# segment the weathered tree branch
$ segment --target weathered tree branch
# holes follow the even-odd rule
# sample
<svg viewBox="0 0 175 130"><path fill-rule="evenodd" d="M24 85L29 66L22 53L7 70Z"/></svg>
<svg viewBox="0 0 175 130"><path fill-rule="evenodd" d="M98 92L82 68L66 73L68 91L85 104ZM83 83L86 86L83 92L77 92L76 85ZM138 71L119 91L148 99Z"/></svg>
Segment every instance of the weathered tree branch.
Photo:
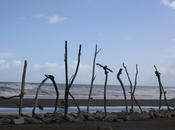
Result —
<svg viewBox="0 0 175 130"><path fill-rule="evenodd" d="M56 92L56 96L55 107L54 114L57 110L58 103L59 97L59 93L58 88L54 79L54 76L52 75L45 75L45 79L43 80L42 81L39 85L37 89L36 95L35 98L34 102L35 100L34 105L32 112L32 116L36 115L35 114L35 111L38 104L38 99L39 91L45 82L49 79L51 80L54 86Z"/></svg>
<svg viewBox="0 0 175 130"><path fill-rule="evenodd" d="M93 62L92 76L91 79L90 89L88 98L88 102L87 105L88 103L87 108L87 112L89 112L90 101L92 93L93 86L95 78L96 78L95 73L95 72L96 58L98 53L102 50L100 48L98 51L97 46L97 44L96 44L94 57Z"/></svg>
<svg viewBox="0 0 175 130"><path fill-rule="evenodd" d="M117 78L122 88L125 102L126 111L128 114L128 109L127 98L125 88L123 83L120 77L120 76L122 73L122 68L120 68L117 74Z"/></svg>
<svg viewBox="0 0 175 130"><path fill-rule="evenodd" d="M68 73L68 65L67 56L68 52L67 47L67 41L65 41L65 60L64 58L65 64L65 76L66 82L65 91L65 95L64 99L65 101L65 105L64 109L65 107L64 115L66 118L68 111L68 101L69 95L71 96L75 104L78 105L75 99L71 93L69 91L72 86L75 79L77 75L80 63L81 51L81 45L79 45L78 60L77 64L76 69L73 76L71 78L69 83L68 76L69 78ZM78 106L77 109L79 108Z"/></svg>
<svg viewBox="0 0 175 130"><path fill-rule="evenodd" d="M57 85L55 81L55 79L53 75L46 75L44 76L51 80L56 92L56 96L55 107L54 113L56 113L58 104L59 97L59 93Z"/></svg>
<svg viewBox="0 0 175 130"><path fill-rule="evenodd" d="M134 112L133 111L134 99L133 101L134 97L133 99L133 86L128 72L126 67L124 63L123 62L123 66L127 75L128 80L130 84L130 88L131 100L131 107L130 112Z"/></svg>
<svg viewBox="0 0 175 130"><path fill-rule="evenodd" d="M105 117L107 115L106 104L106 89L107 85L108 75L109 72L114 72L112 70L107 67L107 65L104 66L98 63L95 65L101 66L99 67L103 68L105 74L105 78L104 89L104 105Z"/></svg>
<svg viewBox="0 0 175 130"><path fill-rule="evenodd" d="M164 100L167 106L167 109L170 110L170 109L166 96L166 90L165 92L161 81L161 76L160 78L161 73L160 73L155 65L154 65L156 77L157 77L159 86L160 93L159 100L159 111L161 109L162 103L162 94L164 94Z"/></svg>
<svg viewBox="0 0 175 130"><path fill-rule="evenodd" d="M78 113L82 112L80 110L80 108L78 104L74 97L70 92L69 90L69 94L73 100L75 105L76 105L78 112Z"/></svg>
<svg viewBox="0 0 175 130"><path fill-rule="evenodd" d="M20 96L21 94L20 99L19 112L19 116L21 116L22 112L23 99L25 86L26 70L27 70L27 62L25 59L24 64L23 72L22 77L21 88L21 92Z"/></svg>
<svg viewBox="0 0 175 130"><path fill-rule="evenodd" d="M135 91L137 86L137 82L138 72L138 65L136 63L136 68L135 81L133 89L133 93L132 94L134 99L133 99L136 104L139 108L141 112L143 112L142 109L137 100L135 97Z"/></svg>
<svg viewBox="0 0 175 130"><path fill-rule="evenodd" d="M42 81L39 85L37 89L36 95L35 98L34 102L35 100L34 105L32 112L32 116L35 116L35 112L38 102L38 97L39 91L42 86L46 81L48 78L47 76L43 81L42 79Z"/></svg>

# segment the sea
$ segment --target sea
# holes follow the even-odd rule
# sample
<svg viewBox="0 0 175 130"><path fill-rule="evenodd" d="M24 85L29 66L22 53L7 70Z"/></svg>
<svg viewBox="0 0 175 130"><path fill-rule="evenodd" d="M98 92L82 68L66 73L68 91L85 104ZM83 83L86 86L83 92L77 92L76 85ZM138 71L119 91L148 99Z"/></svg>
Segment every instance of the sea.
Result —
<svg viewBox="0 0 175 130"><path fill-rule="evenodd" d="M157 86L140 86L138 85L136 89L135 95L136 99L159 99L159 87ZM0 96L4 96L7 97L19 94L20 93L21 83L17 82L0 82ZM70 91L71 93L75 98L76 99L87 99L88 97L89 92L90 88L90 85L86 84L75 84L71 87ZM48 99L55 99L56 94L55 91L54 86L50 83L45 83L41 88L39 94L39 98ZM124 99L123 94L123 92L121 86L117 85L108 85L106 95L107 95L107 99ZM39 85L39 83L26 83L25 86L25 94L24 98L34 98L36 93L36 91ZM104 87L104 85L94 85L93 87L92 96L90 96L94 99L103 99ZM175 98L175 86L164 86L167 95L167 99L171 99ZM0 108L0 113L15 113L19 110L16 108ZM64 98L64 93L65 85L63 84L57 84L60 96L60 100ZM108 110L111 111L118 111L125 110L125 108L121 106L116 107L118 108L108 106ZM102 110L103 112L103 107L94 107L96 106L90 108L91 112L93 112L97 110ZM49 112L53 111L53 108L45 108L44 111L37 109L38 112ZM126 93L129 100L130 97L130 87L126 85ZM24 108L23 111L24 112L30 113L32 109L30 108ZM69 107L69 111L72 112L76 111L76 107ZM81 106L81 110L86 110L86 106ZM60 108L58 111L62 111L64 110ZM144 109L149 109L146 107L144 107Z"/></svg>
<svg viewBox="0 0 175 130"><path fill-rule="evenodd" d="M135 97L138 99L159 99L159 87L157 86L137 86L135 94ZM16 95L20 93L21 83L15 82L0 82L0 96L11 96ZM71 87L70 91L75 98L78 99L87 99L88 97L89 92L90 88L90 85L84 84L75 84ZM123 92L121 86L117 85L107 85L107 99L124 99L123 96ZM54 87L51 83L45 83L41 88L39 93L39 97L47 99L47 98L51 99L52 97L54 100L56 95ZM36 91L39 85L39 83L26 83L25 88L25 98L34 98L36 93ZM93 87L92 94L92 98L95 99L103 99L104 87L104 85L94 85ZM175 98L175 86L164 86L164 90L166 91L168 100L169 99L171 99ZM63 84L57 84L58 90L59 90L60 98L64 99L64 93L65 85ZM131 87L127 86L124 88L126 89L126 93L128 98L130 97L130 88Z"/></svg>

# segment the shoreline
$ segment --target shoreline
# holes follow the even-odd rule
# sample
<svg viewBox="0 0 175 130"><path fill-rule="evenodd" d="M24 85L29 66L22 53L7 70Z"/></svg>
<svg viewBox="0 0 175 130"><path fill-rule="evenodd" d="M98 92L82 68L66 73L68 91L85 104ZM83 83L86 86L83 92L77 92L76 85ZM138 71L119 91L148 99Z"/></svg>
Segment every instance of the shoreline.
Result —
<svg viewBox="0 0 175 130"><path fill-rule="evenodd" d="M15 99L7 99L9 100L0 99L0 108L6 107L9 108L15 108L19 106L19 99L17 98L13 98ZM137 99L138 102L140 106L159 106L159 100L157 99ZM106 105L109 106L125 106L125 104L124 99L109 99L106 101ZM44 107L54 107L55 101L55 99L38 99L38 104L39 104ZM24 98L23 101L23 107L33 107L34 101L34 99L28 98ZM104 100L102 99L95 99L91 102L90 106L103 106L104 104ZM87 106L88 99L76 99L76 100L80 107L81 106ZM175 106L175 99L171 99L167 100L170 106L173 107ZM69 99L69 106L75 106L75 105L72 99ZM60 106L59 104L64 101L63 99L59 99L58 103L58 107ZM127 100L128 106L130 106L131 102L131 100ZM163 101L162 99L162 106L166 106L164 99ZM136 105L135 103L134 105Z"/></svg>

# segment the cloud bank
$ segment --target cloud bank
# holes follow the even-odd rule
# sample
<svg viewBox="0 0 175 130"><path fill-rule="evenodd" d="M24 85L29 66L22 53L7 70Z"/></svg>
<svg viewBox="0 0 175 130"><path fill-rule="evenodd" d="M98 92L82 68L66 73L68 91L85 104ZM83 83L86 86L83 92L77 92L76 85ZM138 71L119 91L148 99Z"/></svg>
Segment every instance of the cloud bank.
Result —
<svg viewBox="0 0 175 130"><path fill-rule="evenodd" d="M174 10L175 10L175 0L161 0L161 1L165 6L169 7Z"/></svg>

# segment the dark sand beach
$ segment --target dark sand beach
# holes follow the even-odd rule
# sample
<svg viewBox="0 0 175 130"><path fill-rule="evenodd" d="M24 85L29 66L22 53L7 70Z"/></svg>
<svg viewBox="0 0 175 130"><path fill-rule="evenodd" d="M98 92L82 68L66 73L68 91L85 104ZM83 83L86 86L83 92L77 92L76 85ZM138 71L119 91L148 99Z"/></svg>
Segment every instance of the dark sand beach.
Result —
<svg viewBox="0 0 175 130"><path fill-rule="evenodd" d="M0 125L0 130L39 130L174 130L175 128L175 119L171 118L169 119L156 119L141 121L134 121L116 122L112 122L95 121L91 121L80 123L76 123L66 122L54 124L32 124L14 125Z"/></svg>

